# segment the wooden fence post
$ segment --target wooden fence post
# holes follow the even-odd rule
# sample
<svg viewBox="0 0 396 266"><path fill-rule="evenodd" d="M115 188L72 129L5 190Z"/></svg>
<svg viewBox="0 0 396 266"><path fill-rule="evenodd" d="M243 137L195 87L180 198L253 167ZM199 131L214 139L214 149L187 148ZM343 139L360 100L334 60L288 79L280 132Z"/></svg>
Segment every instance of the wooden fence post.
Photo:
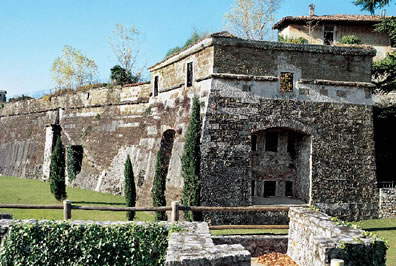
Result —
<svg viewBox="0 0 396 266"><path fill-rule="evenodd" d="M68 200L64 200L63 202L64 210L64 220L68 220L71 219L71 207L72 201Z"/></svg>
<svg viewBox="0 0 396 266"><path fill-rule="evenodd" d="M171 222L175 222L179 221L179 202L177 201L173 201L171 204L172 209L171 216Z"/></svg>

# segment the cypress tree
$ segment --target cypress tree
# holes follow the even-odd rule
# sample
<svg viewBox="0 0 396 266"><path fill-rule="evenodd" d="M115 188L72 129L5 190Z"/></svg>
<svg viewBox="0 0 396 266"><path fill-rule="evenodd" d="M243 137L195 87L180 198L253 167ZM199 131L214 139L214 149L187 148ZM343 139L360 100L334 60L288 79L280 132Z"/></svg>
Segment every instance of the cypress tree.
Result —
<svg viewBox="0 0 396 266"><path fill-rule="evenodd" d="M166 188L166 172L164 168L164 157L162 149L160 149L157 154L157 159L154 180L152 192L152 196L153 206L156 207L162 206L166 206L165 190ZM155 220L158 221L165 221L167 220L167 216L165 211L159 211L155 212Z"/></svg>
<svg viewBox="0 0 396 266"><path fill-rule="evenodd" d="M64 150L60 135L57 138L55 147L51 157L50 170L50 179L49 177L50 185L50 191L54 196L56 200L60 201L66 199L67 197L65 181L65 157Z"/></svg>
<svg viewBox="0 0 396 266"><path fill-rule="evenodd" d="M129 207L135 207L136 203L136 190L135 186L133 170L130 158L128 154L124 167L125 186L125 190L126 206ZM127 217L128 221L133 221L133 220L135 216L135 211L127 211Z"/></svg>
<svg viewBox="0 0 396 266"><path fill-rule="evenodd" d="M182 204L189 206L199 206L200 202L200 183L199 179L200 169L200 135L201 129L200 108L198 96L194 96L192 103L192 110L188 128L186 134L183 155L181 159L182 167L182 174L184 181L184 186L182 198ZM195 213L184 211L184 217L186 221L201 220L201 213L197 212Z"/></svg>

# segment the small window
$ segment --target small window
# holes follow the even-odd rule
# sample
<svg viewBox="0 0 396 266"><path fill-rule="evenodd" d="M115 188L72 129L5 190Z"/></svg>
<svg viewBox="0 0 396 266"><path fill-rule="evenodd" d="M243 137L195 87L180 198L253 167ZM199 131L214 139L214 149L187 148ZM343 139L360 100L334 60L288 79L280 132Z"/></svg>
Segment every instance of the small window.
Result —
<svg viewBox="0 0 396 266"><path fill-rule="evenodd" d="M252 180L251 183L251 190L252 196L256 196L255 189L256 189L255 186L255 180Z"/></svg>
<svg viewBox="0 0 396 266"><path fill-rule="evenodd" d="M289 197L293 196L293 182L291 181L286 181L286 183L285 196Z"/></svg>
<svg viewBox="0 0 396 266"><path fill-rule="evenodd" d="M276 186L276 181L265 181L264 184L264 197L266 197L275 196Z"/></svg>
<svg viewBox="0 0 396 266"><path fill-rule="evenodd" d="M325 45L329 45L333 43L334 41L334 26L324 26L324 43Z"/></svg>
<svg viewBox="0 0 396 266"><path fill-rule="evenodd" d="M293 90L293 73L289 72L281 72L280 79L280 91L283 92L292 92Z"/></svg>
<svg viewBox="0 0 396 266"><path fill-rule="evenodd" d="M252 135L251 138L251 150L253 151L257 151L257 135Z"/></svg>
<svg viewBox="0 0 396 266"><path fill-rule="evenodd" d="M155 76L154 79L154 87L153 94L154 96L158 96L159 79L159 76Z"/></svg>
<svg viewBox="0 0 396 266"><path fill-rule="evenodd" d="M278 142L278 133L276 132L267 132L266 135L265 151L277 152Z"/></svg>
<svg viewBox="0 0 396 266"><path fill-rule="evenodd" d="M189 62L188 64L187 62L187 78L186 85L187 87L191 87L193 82L193 62Z"/></svg>

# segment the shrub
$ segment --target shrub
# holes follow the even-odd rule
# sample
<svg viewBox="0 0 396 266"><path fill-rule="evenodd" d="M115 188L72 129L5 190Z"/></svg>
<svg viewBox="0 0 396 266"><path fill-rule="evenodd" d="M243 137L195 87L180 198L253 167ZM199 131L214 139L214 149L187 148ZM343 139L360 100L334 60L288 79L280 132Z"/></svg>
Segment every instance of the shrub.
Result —
<svg viewBox="0 0 396 266"><path fill-rule="evenodd" d="M128 154L124 167L125 186L125 190L126 206L129 207L135 207L136 203L136 190L135 186L133 170L129 155ZM135 216L135 212L133 211L128 211L127 214L127 219L132 222Z"/></svg>
<svg viewBox="0 0 396 266"><path fill-rule="evenodd" d="M166 206L165 190L166 188L166 172L163 166L164 164L163 162L164 158L162 149L160 149L157 154L157 159L154 180L152 192L152 196L153 206L158 207L162 206ZM159 211L155 212L155 220L158 221L165 221L167 220L167 216L165 211Z"/></svg>
<svg viewBox="0 0 396 266"><path fill-rule="evenodd" d="M13 224L11 228L0 252L0 265L164 265L168 241L167 236L170 231L165 226L154 224L139 225L130 223L130 224L106 226L94 225L75 225L64 222L41 222L43 223L25 224L19 223Z"/></svg>
<svg viewBox="0 0 396 266"><path fill-rule="evenodd" d="M279 34L278 37L278 42L286 43L301 44L307 44L308 42L309 41L304 38L302 37L296 38L298 39L292 38L288 38L287 36L283 36Z"/></svg>
<svg viewBox="0 0 396 266"><path fill-rule="evenodd" d="M200 165L200 133L201 129L200 110L200 106L199 101L197 96L194 96L192 103L192 110L188 128L186 134L186 139L185 141L183 155L181 159L182 167L182 174L184 181L184 185L182 199L182 204L189 206L198 206L200 202L200 193L199 195L200 187L199 181ZM186 221L201 220L201 213L195 213L184 211L184 217Z"/></svg>
<svg viewBox="0 0 396 266"><path fill-rule="evenodd" d="M346 44L353 44L358 45L362 43L359 37L354 35L345 35L344 37L343 35L339 41L339 43Z"/></svg>
<svg viewBox="0 0 396 266"><path fill-rule="evenodd" d="M55 148L53 152L51 157L50 168L50 175L49 179L50 183L50 192L54 195L55 199L59 201L63 200L67 198L65 180L65 158L64 149L61 141L61 137L58 135L56 142Z"/></svg>

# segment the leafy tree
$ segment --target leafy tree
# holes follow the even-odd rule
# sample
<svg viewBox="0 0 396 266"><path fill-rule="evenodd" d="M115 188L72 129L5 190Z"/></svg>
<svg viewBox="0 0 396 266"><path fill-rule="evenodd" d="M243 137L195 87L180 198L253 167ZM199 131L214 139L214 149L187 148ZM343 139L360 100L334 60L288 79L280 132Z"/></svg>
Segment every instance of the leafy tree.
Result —
<svg viewBox="0 0 396 266"><path fill-rule="evenodd" d="M132 165L131 162L130 157L128 154L124 167L125 187L125 193L126 203L127 207L135 207L136 203L136 190ZM127 217L128 221L133 221L133 220L135 216L135 211L128 211L127 213Z"/></svg>
<svg viewBox="0 0 396 266"><path fill-rule="evenodd" d="M387 55L387 57L380 61L376 62L373 63L373 74L374 82L376 86L378 91L388 92L392 91L396 89L396 53L392 53Z"/></svg>
<svg viewBox="0 0 396 266"><path fill-rule="evenodd" d="M60 201L66 199L67 197L65 181L65 159L64 148L62 144L61 138L59 135L57 138L55 147L51 157L50 170L50 175L49 179L50 183L50 191L54 196L56 200Z"/></svg>
<svg viewBox="0 0 396 266"><path fill-rule="evenodd" d="M92 82L97 72L97 66L93 60L89 59L85 56L78 50L66 45L62 51L62 56L55 59L52 65L51 71L52 77L56 84L60 88L67 88L72 89L78 86L81 86Z"/></svg>
<svg viewBox="0 0 396 266"><path fill-rule="evenodd" d="M128 27L120 24L116 24L115 28L109 41L112 48L116 56L118 61L121 68L125 69L126 73L130 73L132 78L133 71L137 61L137 57L139 53L140 33L134 26ZM141 71L134 75L140 77Z"/></svg>
<svg viewBox="0 0 396 266"><path fill-rule="evenodd" d="M132 76L130 72L118 65L116 65L112 68L111 69L111 76L110 78L112 82L115 81L115 83L123 85L124 84L128 83L132 83Z"/></svg>
<svg viewBox="0 0 396 266"><path fill-rule="evenodd" d="M199 41L203 34L201 34L194 30L191 36L185 43L182 47L177 47L179 46L169 49L167 53L166 52L166 57L167 57L176 53L177 53L182 50Z"/></svg>
<svg viewBox="0 0 396 266"><path fill-rule="evenodd" d="M152 192L152 196L153 206L155 207L166 206L165 189L166 191L166 169L164 169L164 156L163 151L164 150L160 149L157 154L157 158L156 167L153 186ZM159 211L155 212L155 220L158 221L165 221L167 220L167 216L165 211Z"/></svg>
<svg viewBox="0 0 396 266"><path fill-rule="evenodd" d="M362 7L362 10L367 10L371 12L372 13L374 13L375 9L381 8L387 5L389 5L390 0L355 0L353 4L358 5Z"/></svg>
<svg viewBox="0 0 396 266"><path fill-rule="evenodd" d="M272 27L275 18L275 12L280 8L280 0L234 0L232 8L230 13L226 13L225 16L226 23L225 28L236 35L246 39L261 40L266 40L264 39L273 40L274 38Z"/></svg>
<svg viewBox="0 0 396 266"><path fill-rule="evenodd" d="M381 91L388 92L396 89L396 53L388 53L387 57L380 61L373 64L373 81L376 85L377 91ZM396 20L395 16L390 18L386 18L376 25L375 31L380 32L386 33L389 35L392 45L396 44ZM361 6L363 10L368 10L373 14L376 9L384 7L385 5L389 5L390 1L388 0L355 0L354 3Z"/></svg>
<svg viewBox="0 0 396 266"><path fill-rule="evenodd" d="M359 37L354 35L345 35L340 38L339 43L346 44L356 44L358 45L362 43Z"/></svg>
<svg viewBox="0 0 396 266"><path fill-rule="evenodd" d="M183 155L181 159L182 167L182 174L184 181L184 186L182 198L182 204L189 206L198 206L200 203L200 138L201 127L200 110L199 100L197 96L194 96L192 103L192 110L186 136L184 147ZM184 212L184 217L186 221L201 220L201 213Z"/></svg>

